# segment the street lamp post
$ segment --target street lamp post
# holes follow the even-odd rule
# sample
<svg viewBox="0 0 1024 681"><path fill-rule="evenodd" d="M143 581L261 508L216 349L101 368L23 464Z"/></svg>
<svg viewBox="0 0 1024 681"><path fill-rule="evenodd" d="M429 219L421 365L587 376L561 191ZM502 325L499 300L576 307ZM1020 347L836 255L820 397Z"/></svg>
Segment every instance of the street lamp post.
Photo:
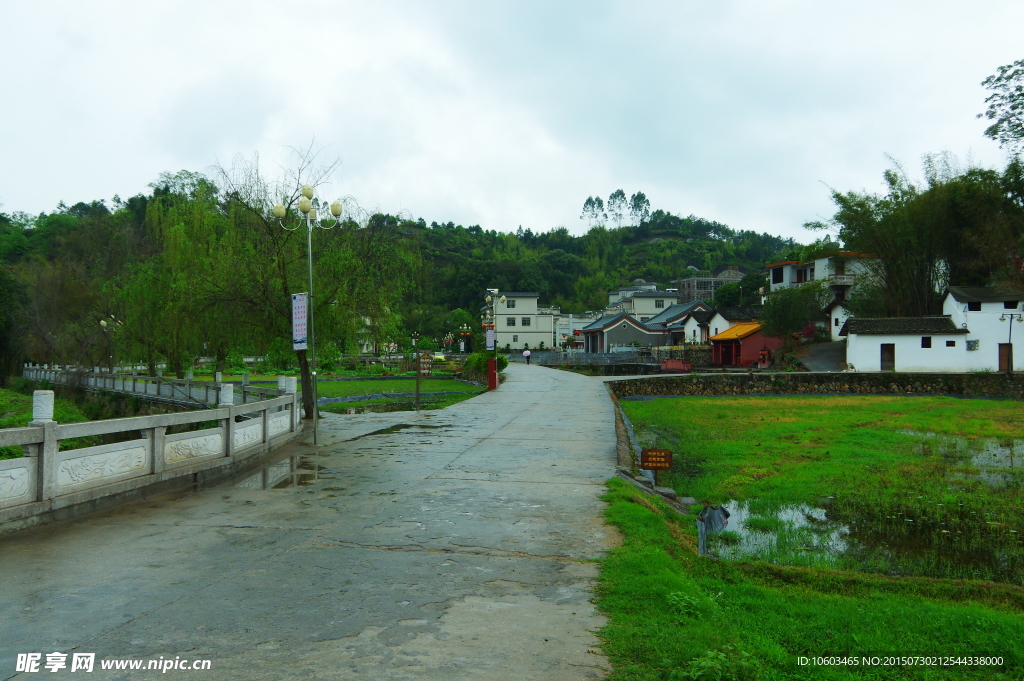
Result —
<svg viewBox="0 0 1024 681"><path fill-rule="evenodd" d="M498 297L499 289L488 289L488 294L485 299L487 306L485 329L489 327L492 330L494 357L489 360L489 389L493 390L498 388L498 371L497 367L498 345L496 333L496 308L498 301L505 305L507 298L503 295Z"/></svg>
<svg viewBox="0 0 1024 681"><path fill-rule="evenodd" d="M463 323L460 328L460 352L466 352L466 343L471 335L469 326Z"/></svg>
<svg viewBox="0 0 1024 681"><path fill-rule="evenodd" d="M1019 323L1024 322L1024 313L1011 313L1009 314L1003 313L999 319L1001 322L1009 320L1008 335L1008 352L1006 376L1011 376L1013 372L1012 324L1014 318Z"/></svg>
<svg viewBox="0 0 1024 681"><path fill-rule="evenodd" d="M309 288L307 314L308 335L310 354L309 364L311 376L313 439L314 445L318 444L318 401L314 322L314 299L312 237L314 227L329 229L339 225L343 207L341 201L337 200L330 204L330 211L335 220L333 224L326 224L319 220L314 203L314 189L306 183L301 189L301 195L298 201L298 210L303 214L307 233L308 284ZM273 213L283 228L289 231L297 230L301 223L290 229L284 226L283 219L287 216L288 210L284 204L277 204L273 209Z"/></svg>

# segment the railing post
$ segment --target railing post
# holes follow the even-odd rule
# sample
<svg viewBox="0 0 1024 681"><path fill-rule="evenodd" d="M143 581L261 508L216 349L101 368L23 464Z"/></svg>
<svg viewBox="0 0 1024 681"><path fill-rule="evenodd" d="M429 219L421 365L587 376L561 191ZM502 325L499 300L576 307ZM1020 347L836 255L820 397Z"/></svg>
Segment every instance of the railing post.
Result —
<svg viewBox="0 0 1024 681"><path fill-rule="evenodd" d="M228 415L225 421L225 456L229 457L233 456L235 450L234 441L235 422L232 408L233 404L233 384L217 384L218 408L228 409Z"/></svg>
<svg viewBox="0 0 1024 681"><path fill-rule="evenodd" d="M166 426L158 426L144 431L143 435L149 442L151 450L152 462L152 473L157 474L162 473L165 468L165 460L164 453L166 438Z"/></svg>
<svg viewBox="0 0 1024 681"><path fill-rule="evenodd" d="M55 464L59 443L56 436L56 424L53 420L54 392L49 390L38 390L33 392L33 421L27 425L43 427L43 441L37 450L39 459L37 463L37 501L43 501L55 497L56 475Z"/></svg>
<svg viewBox="0 0 1024 681"><path fill-rule="evenodd" d="M269 435L270 415L270 409L265 407L261 410L263 441L265 443L269 443L270 439Z"/></svg>

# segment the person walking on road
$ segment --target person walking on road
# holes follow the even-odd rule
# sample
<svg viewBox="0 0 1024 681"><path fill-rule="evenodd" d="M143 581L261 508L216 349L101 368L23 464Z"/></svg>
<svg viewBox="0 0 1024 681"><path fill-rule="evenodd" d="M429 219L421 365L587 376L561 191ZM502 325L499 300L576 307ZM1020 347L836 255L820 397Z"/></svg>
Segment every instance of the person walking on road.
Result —
<svg viewBox="0 0 1024 681"><path fill-rule="evenodd" d="M528 366L530 363L530 358L531 354L530 350L526 349L522 354Z"/></svg>

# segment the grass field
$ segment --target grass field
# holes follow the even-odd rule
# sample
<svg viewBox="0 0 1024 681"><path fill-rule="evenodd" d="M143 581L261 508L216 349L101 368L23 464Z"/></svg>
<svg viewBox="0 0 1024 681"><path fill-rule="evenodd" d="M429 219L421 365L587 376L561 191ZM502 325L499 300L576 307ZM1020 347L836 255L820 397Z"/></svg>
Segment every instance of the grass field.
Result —
<svg viewBox="0 0 1024 681"><path fill-rule="evenodd" d="M322 382L318 384L318 393L320 397L349 397L388 393L415 393L415 378L403 379ZM421 409L441 409L474 396L484 391L483 387L453 380L435 379L420 379L420 393L447 392L461 392L465 395L449 395L425 396L421 398ZM338 413L345 413L350 409L391 410L405 410L415 408L413 398L388 398L347 402L323 406L320 410Z"/></svg>
<svg viewBox="0 0 1024 681"><path fill-rule="evenodd" d="M622 530L625 542L604 558L598 590L598 606L610 620L600 633L605 642L603 649L613 663L615 681L662 679L1021 679L1024 654L1024 593L1017 587L992 583L910 577L896 578L852 572L722 561L697 556L692 529L694 516L682 516L619 479L609 482L607 519ZM901 656L989 656L1002 657L1002 666L883 666L886 656ZM857 665L800 666L799 657L837 657ZM879 657L878 665L863 664L863 658Z"/></svg>
<svg viewBox="0 0 1024 681"><path fill-rule="evenodd" d="M695 517L669 513L613 481L608 517L626 532L627 543L607 560L600 603L613 622L604 632L619 666L618 678L719 678L710 672L699 676L701 665L725 670L723 678L1024 678L1018 666L1009 677L981 667L798 669L795 656L838 654L997 654L1016 665L1023 660L1024 568L1024 497L1021 490L1023 444L1015 441L1024 424L1021 402L930 397L804 396L799 397L679 398L621 402L644 445L671 448L674 468L660 479L683 495L727 505L733 512L729 527L710 544L715 557L697 557Z"/></svg>
<svg viewBox="0 0 1024 681"><path fill-rule="evenodd" d="M32 419L32 396L6 389L0 389L0 428L10 428L25 427ZM89 420L73 402L62 398L56 398L54 402L54 420L59 423L77 423ZM61 449L69 449L99 443L93 438L74 438L61 441ZM0 447L0 459L16 458L22 456L21 447Z"/></svg>
<svg viewBox="0 0 1024 681"><path fill-rule="evenodd" d="M415 377L409 379L393 379L377 381L370 380L350 381L325 381L318 383L317 388L319 397L345 397L389 393L415 393L416 385ZM420 389L421 393L453 391L476 394L483 390L482 387L453 380L425 378L420 380Z"/></svg>

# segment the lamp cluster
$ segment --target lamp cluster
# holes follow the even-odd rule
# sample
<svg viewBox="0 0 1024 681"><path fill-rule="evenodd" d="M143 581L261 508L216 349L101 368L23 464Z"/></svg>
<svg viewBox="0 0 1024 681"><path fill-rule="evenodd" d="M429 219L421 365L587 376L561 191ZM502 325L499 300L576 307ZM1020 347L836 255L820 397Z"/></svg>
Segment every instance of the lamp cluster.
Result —
<svg viewBox="0 0 1024 681"><path fill-rule="evenodd" d="M297 206L299 211L310 220L315 221L318 219L317 211L313 206L314 189L306 183L301 189L300 195ZM330 204L330 211L332 216L337 219L342 215L343 209L343 205L340 200L336 200ZM287 212L287 207L280 203L274 206L273 211L274 216L279 220L285 219Z"/></svg>
<svg viewBox="0 0 1024 681"><path fill-rule="evenodd" d="M498 299L498 289L489 289L489 295L484 299L488 307L481 316L482 324L482 328L486 329L491 328L495 328L495 323L494 306L498 301L505 305L507 298L503 295Z"/></svg>

